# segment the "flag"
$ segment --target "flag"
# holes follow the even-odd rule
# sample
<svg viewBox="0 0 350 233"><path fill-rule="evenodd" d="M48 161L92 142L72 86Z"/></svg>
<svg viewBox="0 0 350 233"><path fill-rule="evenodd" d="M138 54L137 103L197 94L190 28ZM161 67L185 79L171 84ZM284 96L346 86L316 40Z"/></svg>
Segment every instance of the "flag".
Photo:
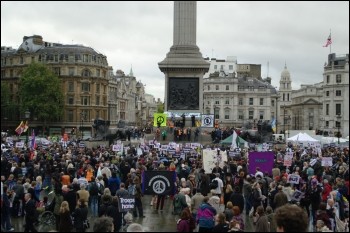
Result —
<svg viewBox="0 0 350 233"><path fill-rule="evenodd" d="M31 144L31 149L35 149L36 148L35 135L34 129L32 129L32 133Z"/></svg>
<svg viewBox="0 0 350 233"><path fill-rule="evenodd" d="M21 135L24 131L24 123L22 120L21 122L17 128L16 128L15 132L19 135Z"/></svg>
<svg viewBox="0 0 350 233"><path fill-rule="evenodd" d="M201 127L201 121L197 120L196 121L196 127Z"/></svg>
<svg viewBox="0 0 350 233"><path fill-rule="evenodd" d="M238 136L235 130L233 130L232 141L231 148L233 149L238 148L239 140Z"/></svg>
<svg viewBox="0 0 350 233"><path fill-rule="evenodd" d="M157 127L159 123L160 125L161 126L167 126L166 123L167 118L167 114L163 113L154 113L154 126Z"/></svg>
<svg viewBox="0 0 350 233"><path fill-rule="evenodd" d="M325 45L322 46L324 47L329 47L327 46L332 44L331 34L330 33L328 37Z"/></svg>
<svg viewBox="0 0 350 233"><path fill-rule="evenodd" d="M28 121L26 121L23 127L24 127L23 130L23 132L26 132L28 130L29 126L28 125Z"/></svg>
<svg viewBox="0 0 350 233"><path fill-rule="evenodd" d="M276 133L276 118L273 118L271 122L271 127L274 133Z"/></svg>

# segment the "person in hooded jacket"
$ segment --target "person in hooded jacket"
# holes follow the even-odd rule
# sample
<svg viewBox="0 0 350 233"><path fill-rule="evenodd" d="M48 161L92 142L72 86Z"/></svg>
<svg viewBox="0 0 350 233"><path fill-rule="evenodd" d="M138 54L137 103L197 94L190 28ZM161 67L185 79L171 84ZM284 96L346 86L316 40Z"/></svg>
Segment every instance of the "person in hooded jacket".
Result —
<svg viewBox="0 0 350 233"><path fill-rule="evenodd" d="M84 222L87 218L88 213L88 209L83 198L78 201L78 205L74 212L74 227L76 228L76 232L85 232L86 228L84 226Z"/></svg>
<svg viewBox="0 0 350 233"><path fill-rule="evenodd" d="M196 221L199 226L199 231L197 232L211 232L215 225L215 220L214 218L217 213L214 207L213 207L208 203L209 199L209 197L205 197L202 204L200 206L197 211Z"/></svg>

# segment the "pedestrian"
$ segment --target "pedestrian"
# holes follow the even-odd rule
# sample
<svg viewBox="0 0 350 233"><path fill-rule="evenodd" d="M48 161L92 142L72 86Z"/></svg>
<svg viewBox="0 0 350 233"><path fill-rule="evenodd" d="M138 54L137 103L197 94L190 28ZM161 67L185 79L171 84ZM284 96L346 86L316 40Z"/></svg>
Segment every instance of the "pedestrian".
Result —
<svg viewBox="0 0 350 233"><path fill-rule="evenodd" d="M263 206L258 206L256 211L254 224L256 225L255 232L269 232L270 230L270 228L267 216L265 215L264 208Z"/></svg>
<svg viewBox="0 0 350 233"><path fill-rule="evenodd" d="M38 218L35 205L35 201L33 199L32 201L32 196L30 193L26 193L24 197L25 201L25 227L24 232L29 232L29 231L33 232L37 232L37 231L34 226L34 223L37 222Z"/></svg>
<svg viewBox="0 0 350 233"><path fill-rule="evenodd" d="M209 197L205 197L203 200L203 202L200 206L197 212L196 223L198 224L199 228L198 232L212 232L212 230L215 225L214 217L217 213L215 209L208 203L209 199Z"/></svg>
<svg viewBox="0 0 350 233"><path fill-rule="evenodd" d="M229 224L226 221L225 215L224 213L220 213L215 216L215 225L212 231L215 232L228 232L229 228Z"/></svg>
<svg viewBox="0 0 350 233"><path fill-rule="evenodd" d="M88 209L85 203L84 199L79 199L78 202L77 208L75 210L73 215L74 217L74 227L76 228L76 232L85 232L86 229L84 225L84 222L87 221Z"/></svg>
<svg viewBox="0 0 350 233"><path fill-rule="evenodd" d="M100 217L96 219L95 219L93 228L93 232L114 232L114 230L113 219L110 217Z"/></svg>
<svg viewBox="0 0 350 233"><path fill-rule="evenodd" d="M67 201L63 201L61 204L60 211L60 221L59 232L71 232L73 225L69 208L69 205Z"/></svg>
<svg viewBox="0 0 350 233"><path fill-rule="evenodd" d="M308 224L309 220L305 211L296 205L292 205L288 204L276 209L275 213L275 217L277 228L277 232L307 232L308 228Z"/></svg>

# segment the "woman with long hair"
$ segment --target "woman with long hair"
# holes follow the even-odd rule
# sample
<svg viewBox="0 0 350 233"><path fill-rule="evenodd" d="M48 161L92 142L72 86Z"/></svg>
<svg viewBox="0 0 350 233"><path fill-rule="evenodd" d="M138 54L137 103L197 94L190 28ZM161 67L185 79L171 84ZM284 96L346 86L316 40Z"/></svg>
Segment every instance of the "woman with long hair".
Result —
<svg viewBox="0 0 350 233"><path fill-rule="evenodd" d="M71 231L73 226L70 213L69 206L68 202L67 201L63 201L61 204L59 212L60 214L60 219L59 232L69 232Z"/></svg>

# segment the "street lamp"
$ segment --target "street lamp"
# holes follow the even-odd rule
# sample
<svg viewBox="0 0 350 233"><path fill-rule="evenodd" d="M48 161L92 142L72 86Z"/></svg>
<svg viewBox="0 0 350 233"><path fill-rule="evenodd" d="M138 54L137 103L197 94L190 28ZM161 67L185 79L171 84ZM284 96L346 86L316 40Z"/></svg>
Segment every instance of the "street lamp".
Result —
<svg viewBox="0 0 350 233"><path fill-rule="evenodd" d="M80 128L81 134L81 138L83 141L83 135L84 137L83 132L83 127L84 125L85 113L83 112L80 113L81 119L81 123Z"/></svg>
<svg viewBox="0 0 350 233"><path fill-rule="evenodd" d="M30 111L27 109L25 112L25 118L27 127L28 125L28 121L30 117ZM29 142L28 138L29 140L29 129L27 129L26 140L26 145L28 145L28 140Z"/></svg>
<svg viewBox="0 0 350 233"><path fill-rule="evenodd" d="M340 143L340 134L341 120L341 115L339 114L337 114L337 118L338 122L337 120L338 133L337 138L338 136L338 146Z"/></svg>

